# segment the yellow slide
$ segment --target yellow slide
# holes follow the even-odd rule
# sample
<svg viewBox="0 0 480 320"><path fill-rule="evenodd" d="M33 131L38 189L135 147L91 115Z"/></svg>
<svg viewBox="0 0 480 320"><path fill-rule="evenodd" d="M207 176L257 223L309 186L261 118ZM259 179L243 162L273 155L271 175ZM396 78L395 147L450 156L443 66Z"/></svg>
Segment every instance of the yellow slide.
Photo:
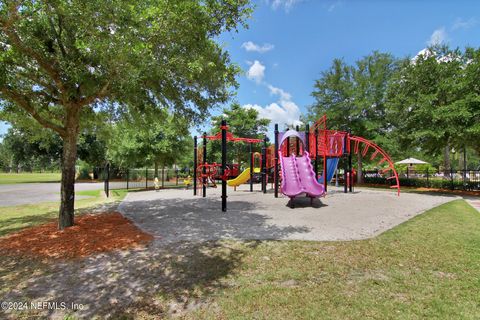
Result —
<svg viewBox="0 0 480 320"><path fill-rule="evenodd" d="M250 178L250 168L246 168L241 174L235 178L227 181L228 186L231 186L236 187L242 184L247 182ZM257 173L261 172L260 171L260 168L254 168L254 172Z"/></svg>

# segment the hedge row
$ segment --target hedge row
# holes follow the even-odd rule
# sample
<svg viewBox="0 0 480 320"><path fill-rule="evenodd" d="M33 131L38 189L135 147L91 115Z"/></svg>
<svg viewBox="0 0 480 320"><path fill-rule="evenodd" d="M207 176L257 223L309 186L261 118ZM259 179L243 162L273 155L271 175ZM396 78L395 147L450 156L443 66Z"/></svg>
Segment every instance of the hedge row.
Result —
<svg viewBox="0 0 480 320"><path fill-rule="evenodd" d="M425 179L399 178L400 184L401 186L433 188L455 190L453 189L464 190L480 190L480 181L469 181L467 180L464 184L463 180L458 180L454 179L453 181L449 179L428 179L430 180ZM396 182L393 179L389 180L383 177L364 177L364 182L368 184L379 184L392 185Z"/></svg>

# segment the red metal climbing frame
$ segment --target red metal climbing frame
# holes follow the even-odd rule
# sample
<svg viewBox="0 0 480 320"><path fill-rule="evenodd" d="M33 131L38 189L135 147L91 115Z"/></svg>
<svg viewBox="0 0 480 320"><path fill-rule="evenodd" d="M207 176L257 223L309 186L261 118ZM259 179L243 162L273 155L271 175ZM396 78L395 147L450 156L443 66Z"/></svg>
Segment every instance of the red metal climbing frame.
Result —
<svg viewBox="0 0 480 320"><path fill-rule="evenodd" d="M394 164L389 155L377 145L373 142L364 138L356 136L349 136L348 138L350 142L353 142L353 151L356 155L361 151L362 157L365 157L371 148L373 151L370 156L370 160L376 160L380 155L378 162L379 166L386 162L388 163L388 167L380 170L379 174L380 173L384 175L390 172L389 177L388 175L387 180L395 179L396 184L389 187L393 189L397 188L397 194L400 195L400 185L399 181L398 174L395 169Z"/></svg>
<svg viewBox="0 0 480 320"><path fill-rule="evenodd" d="M371 150L370 160L374 160L378 159L378 166L388 163L388 167L380 170L379 173L383 175L388 175L387 180L395 179L395 184L389 188L397 189L397 194L400 195L400 185L398 175L395 169L394 164L389 155L375 143L367 139L357 136L351 136L348 132L332 130L328 130L326 124L326 114L319 118L311 128L309 137L310 153L314 159L316 155L323 158L325 163L326 157L340 157L344 152L357 154L361 152L362 157L366 157ZM346 150L344 150L344 145L346 141ZM353 145L353 151L351 149Z"/></svg>

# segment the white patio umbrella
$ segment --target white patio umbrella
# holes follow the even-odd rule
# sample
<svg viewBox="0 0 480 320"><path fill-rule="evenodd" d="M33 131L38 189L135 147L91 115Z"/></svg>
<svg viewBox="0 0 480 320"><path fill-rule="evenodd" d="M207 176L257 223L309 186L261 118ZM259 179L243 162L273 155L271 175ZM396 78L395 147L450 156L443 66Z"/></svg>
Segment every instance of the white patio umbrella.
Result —
<svg viewBox="0 0 480 320"><path fill-rule="evenodd" d="M414 158L409 158L396 162L396 164L407 164L411 165L418 164L427 164L427 162Z"/></svg>

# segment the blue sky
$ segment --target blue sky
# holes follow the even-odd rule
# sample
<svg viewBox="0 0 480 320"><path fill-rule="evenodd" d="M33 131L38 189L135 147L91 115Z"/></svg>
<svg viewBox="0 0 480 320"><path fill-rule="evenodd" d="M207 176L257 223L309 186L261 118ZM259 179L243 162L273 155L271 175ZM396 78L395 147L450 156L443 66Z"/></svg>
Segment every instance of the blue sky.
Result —
<svg viewBox="0 0 480 320"><path fill-rule="evenodd" d="M249 29L223 36L222 40L232 55L232 59L242 67L246 73L239 78L240 87L236 99L242 105L256 108L262 114L281 124L298 120L299 115L306 112L306 108L314 102L311 96L315 79L319 78L321 71L328 69L334 58L343 58L348 63L352 63L375 50L389 52L398 57L414 56L430 43L448 43L451 47L480 46L480 1L392 1L371 1L269 0L257 0L257 7L249 24Z"/></svg>
<svg viewBox="0 0 480 320"><path fill-rule="evenodd" d="M389 52L398 57L413 56L432 42L443 42L453 47L480 46L480 1L435 1L393 0L359 1L335 0L331 1L311 0L257 0L255 10L248 29L242 29L237 33L225 34L219 39L232 56L232 60L245 71L238 79L240 86L235 100L246 107L256 108L262 115L282 124L286 122L295 122L313 101L310 95L313 89L314 80L319 78L321 72L329 67L334 58L344 58L347 63L351 63L375 50ZM7 126L0 123L0 134L5 132Z"/></svg>

